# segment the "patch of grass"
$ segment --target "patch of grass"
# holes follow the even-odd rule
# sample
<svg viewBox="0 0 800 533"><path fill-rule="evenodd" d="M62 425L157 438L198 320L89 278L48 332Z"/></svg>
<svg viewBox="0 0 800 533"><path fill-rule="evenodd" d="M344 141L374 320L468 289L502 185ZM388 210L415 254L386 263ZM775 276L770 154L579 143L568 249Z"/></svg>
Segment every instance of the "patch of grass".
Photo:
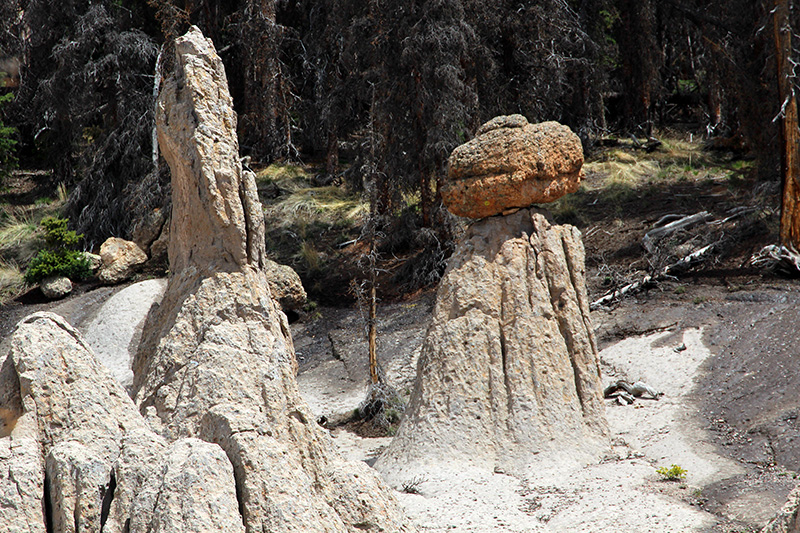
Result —
<svg viewBox="0 0 800 533"><path fill-rule="evenodd" d="M0 305L1 305L20 294L26 287L22 271L13 263L6 263L0 260Z"/></svg>
<svg viewBox="0 0 800 533"><path fill-rule="evenodd" d="M276 181L293 180L297 178L307 178L307 172L302 166L285 163L275 163L257 172L256 177L257 182L271 181L276 182Z"/></svg>
<svg viewBox="0 0 800 533"><path fill-rule="evenodd" d="M664 480L669 481L679 481L685 479L688 471L684 469L678 465L672 464L670 468L662 467L657 468L656 472L662 476Z"/></svg>
<svg viewBox="0 0 800 533"><path fill-rule="evenodd" d="M687 290L686 286L682 285L680 285L674 289L674 294L679 295L685 294Z"/></svg>
<svg viewBox="0 0 800 533"><path fill-rule="evenodd" d="M5 215L0 221L0 258L20 264L25 264L34 256L38 248L41 234L38 217L31 214L17 214L13 211L9 212L4 211Z"/></svg>
<svg viewBox="0 0 800 533"><path fill-rule="evenodd" d="M369 209L368 204L359 197L348 193L344 188L337 186L328 186L315 188L309 187L296 190L280 201L268 207L265 211L268 220L277 227L296 226L304 226L315 222L332 226L337 224L342 225L359 224L368 213Z"/></svg>
<svg viewBox="0 0 800 533"><path fill-rule="evenodd" d="M313 243L304 240L301 245L298 254L298 258L304 266L304 271L311 273L316 272L320 270L324 262L322 255L316 250Z"/></svg>
<svg viewBox="0 0 800 533"><path fill-rule="evenodd" d="M648 159L635 159L632 155L626 154L630 159L624 158L624 162L618 157L612 160L591 162L584 165L587 174L591 173L595 176L592 185L587 185L587 190L598 192L598 201L614 205L626 202L646 191L646 187L653 176L657 175L660 169L659 163Z"/></svg>

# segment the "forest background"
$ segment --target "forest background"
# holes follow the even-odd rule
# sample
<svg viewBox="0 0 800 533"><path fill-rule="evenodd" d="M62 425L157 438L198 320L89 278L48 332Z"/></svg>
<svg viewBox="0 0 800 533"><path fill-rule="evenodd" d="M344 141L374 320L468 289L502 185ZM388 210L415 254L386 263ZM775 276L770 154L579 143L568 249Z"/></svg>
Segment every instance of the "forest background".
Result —
<svg viewBox="0 0 800 533"><path fill-rule="evenodd" d="M779 180L787 171L782 123L795 88L792 31L799 23L789 1L767 0L493 0L234 0L123 0L79 1L5 0L0 6L0 63L2 94L14 96L1 106L0 165L48 170L45 179L69 191L64 210L72 228L85 235L84 248L94 249L110 235L130 238L135 225L155 209L170 211L169 170L154 150L154 103L159 74L170 68L171 41L194 23L214 42L225 65L237 113L240 149L255 169L277 161L315 163L317 184L338 184L369 199L370 231L378 237L377 250L389 255L415 251L402 280L409 290L436 282L452 249L458 222L442 207L438 193L451 149L471 138L480 124L496 115L522 113L532 122L556 120L570 126L580 137L588 154L612 134L644 143L658 131L675 127L705 137L710 144L751 159L755 180Z"/></svg>

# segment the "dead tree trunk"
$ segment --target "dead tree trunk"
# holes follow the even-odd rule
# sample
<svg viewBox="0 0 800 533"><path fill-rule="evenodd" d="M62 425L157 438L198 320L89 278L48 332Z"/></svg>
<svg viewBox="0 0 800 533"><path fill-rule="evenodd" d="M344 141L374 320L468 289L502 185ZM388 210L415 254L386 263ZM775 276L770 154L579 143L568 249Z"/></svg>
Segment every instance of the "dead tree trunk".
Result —
<svg viewBox="0 0 800 533"><path fill-rule="evenodd" d="M374 241L371 245L370 258L370 291L368 331L369 366L370 376L370 382L373 386L378 385L380 380L378 372L376 345L377 334L376 313L377 302L376 293L376 275L375 271L376 267L373 246L374 248Z"/></svg>
<svg viewBox="0 0 800 533"><path fill-rule="evenodd" d="M781 152L783 188L780 233L780 243L789 248L800 249L800 176L800 131L798 121L798 109L792 80L790 7L789 0L774 0L774 37L776 52L779 96L782 102L781 115L782 122L781 135Z"/></svg>

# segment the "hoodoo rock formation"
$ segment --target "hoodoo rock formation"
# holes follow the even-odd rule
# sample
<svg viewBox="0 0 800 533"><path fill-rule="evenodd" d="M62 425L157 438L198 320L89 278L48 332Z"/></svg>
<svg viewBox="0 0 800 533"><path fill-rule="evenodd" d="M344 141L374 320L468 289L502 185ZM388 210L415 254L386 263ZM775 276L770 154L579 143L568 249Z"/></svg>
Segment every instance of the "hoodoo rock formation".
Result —
<svg viewBox="0 0 800 533"><path fill-rule="evenodd" d="M195 26L176 42L175 72L163 82L157 106L158 140L172 173L173 203L169 250L171 277L161 304L151 311L134 364L135 400L150 422L169 441L182 437L194 437L220 445L232 465L243 520L248 532L265 531L409 531L397 503L380 478L364 464L347 463L335 453L328 435L317 426L296 385L297 366L286 318L270 295L265 270L264 218L252 173L244 172L238 158L235 116L221 59Z"/></svg>
<svg viewBox="0 0 800 533"><path fill-rule="evenodd" d="M538 209L521 209L507 216L494 216L473 223L457 246L438 289L432 321L423 344L415 386L405 418L394 440L375 466L389 476L434 462L460 462L509 470L523 465L539 452L563 453L590 461L608 448L608 432L599 373L599 358L591 325L585 282L584 252L580 233L575 227L555 225ZM558 161L574 147L560 148L561 127L547 126L543 131L556 131L554 140L542 132L541 142ZM496 138L497 145L481 145L481 154L518 151L512 136L504 133ZM490 180L476 197L495 198L493 184L505 191L512 176ZM450 164L470 158L466 144L455 150ZM580 165L569 164L568 182L580 174ZM563 163L541 160L540 168L563 168ZM551 189L570 190L570 183L558 183L554 176ZM505 166L487 159L483 165L496 170ZM528 171L515 167L508 172L523 174Z"/></svg>
<svg viewBox="0 0 800 533"><path fill-rule="evenodd" d="M456 215L477 219L500 214L512 208L524 208L536 203L552 202L568 193L575 192L582 177L583 153L580 139L567 127L555 122L531 124L521 114L495 117L479 129L475 138L455 149L449 158L448 177L441 190L442 198L448 209Z"/></svg>

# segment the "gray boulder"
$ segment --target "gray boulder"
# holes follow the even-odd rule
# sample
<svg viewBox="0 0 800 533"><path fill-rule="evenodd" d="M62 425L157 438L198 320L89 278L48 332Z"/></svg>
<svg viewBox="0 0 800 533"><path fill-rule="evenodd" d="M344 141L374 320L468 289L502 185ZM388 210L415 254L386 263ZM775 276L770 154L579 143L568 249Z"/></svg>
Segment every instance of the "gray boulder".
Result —
<svg viewBox="0 0 800 533"><path fill-rule="evenodd" d="M63 298L71 293L73 288L71 280L64 276L51 276L41 281L40 285L40 289L44 296L50 300L54 300Z"/></svg>

